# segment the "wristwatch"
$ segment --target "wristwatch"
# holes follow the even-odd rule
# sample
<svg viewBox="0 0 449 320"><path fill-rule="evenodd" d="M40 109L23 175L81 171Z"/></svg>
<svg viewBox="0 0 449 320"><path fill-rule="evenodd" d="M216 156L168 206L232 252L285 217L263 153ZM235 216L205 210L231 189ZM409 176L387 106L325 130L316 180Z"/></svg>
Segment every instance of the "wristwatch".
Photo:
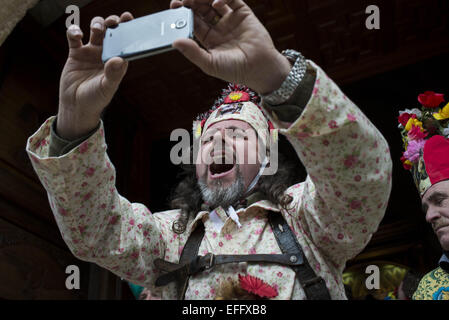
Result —
<svg viewBox="0 0 449 320"><path fill-rule="evenodd" d="M294 50L288 49L281 52L293 65L292 69L286 79L282 84L280 88L271 93L267 95L262 95L263 100L271 105L278 105L283 103L287 101L293 93L300 83L304 77L307 69L307 63L305 59L300 52Z"/></svg>

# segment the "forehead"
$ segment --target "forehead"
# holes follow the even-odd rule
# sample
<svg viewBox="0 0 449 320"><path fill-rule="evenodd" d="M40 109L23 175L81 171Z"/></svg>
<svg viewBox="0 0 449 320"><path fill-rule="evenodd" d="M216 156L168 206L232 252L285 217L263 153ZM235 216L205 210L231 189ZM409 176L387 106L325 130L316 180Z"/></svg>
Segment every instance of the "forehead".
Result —
<svg viewBox="0 0 449 320"><path fill-rule="evenodd" d="M247 130L250 129L254 130L251 125L244 121L240 120L224 120L215 123L208 127L206 131L207 132L212 129L216 129L214 130L220 129L233 128L238 128L243 130Z"/></svg>
<svg viewBox="0 0 449 320"><path fill-rule="evenodd" d="M427 190L422 198L422 201L423 203L428 201L431 196L437 192L449 195L449 180L445 180L447 181L442 181L437 183L433 185Z"/></svg>

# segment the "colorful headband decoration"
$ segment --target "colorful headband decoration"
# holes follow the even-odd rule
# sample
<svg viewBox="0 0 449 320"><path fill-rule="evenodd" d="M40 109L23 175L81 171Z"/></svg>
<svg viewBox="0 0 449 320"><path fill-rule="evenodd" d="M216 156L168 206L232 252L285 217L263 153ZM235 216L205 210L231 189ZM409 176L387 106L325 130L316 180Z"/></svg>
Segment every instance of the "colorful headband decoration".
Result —
<svg viewBox="0 0 449 320"><path fill-rule="evenodd" d="M421 109L408 109L399 112L398 119L405 151L403 153L401 160L405 169L411 171L416 186L422 197L429 187L441 181L449 180L449 103L442 108L438 108L444 101L444 95L430 91L426 91L418 96L418 100L422 106Z"/></svg>
<svg viewBox="0 0 449 320"><path fill-rule="evenodd" d="M194 138L199 139L204 131L211 125L217 122L225 120L240 120L249 123L256 131L261 132L268 131L264 136L271 135L272 139L277 138L277 132L269 119L259 104L261 100L259 95L245 86L236 84L228 84L227 88L222 90L220 97L216 101L210 110L197 116L193 124ZM261 138L265 141L266 137Z"/></svg>

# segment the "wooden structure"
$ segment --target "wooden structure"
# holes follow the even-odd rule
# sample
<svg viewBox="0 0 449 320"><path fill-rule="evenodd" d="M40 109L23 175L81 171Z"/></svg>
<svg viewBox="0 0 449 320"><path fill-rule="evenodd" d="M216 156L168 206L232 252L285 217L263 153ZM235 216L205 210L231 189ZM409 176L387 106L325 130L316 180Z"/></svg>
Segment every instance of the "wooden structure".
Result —
<svg viewBox="0 0 449 320"><path fill-rule="evenodd" d="M360 107L384 134L391 147L394 164L393 192L385 218L366 250L347 265L371 260L390 260L424 271L431 269L438 261L439 247L421 213L418 196L407 173L402 170L399 159L401 151L395 118L399 109L417 106L416 95L428 89L448 94L447 75L449 52L449 2L444 0L374 0L369 2L356 0L256 0L247 2L270 32L278 49L296 48L320 65ZM24 149L27 138L50 116L57 113L59 77L67 55L65 32L65 13L48 25L39 24L33 16L26 15L0 49L0 299L121 299L130 298L130 294L117 278L104 270L74 258L62 240L49 207L45 192L33 171ZM118 170L117 183L119 191L131 201L145 203L153 212L167 208L165 200L176 179L177 170L169 161L170 133L173 128L190 128L193 116L209 107L225 83L206 76L176 51L133 62L118 92L104 116L109 154ZM90 20L97 15L105 16L130 11L137 17L168 8L169 0L111 0L107 1L93 0L81 9L81 26L87 39ZM82 289L70 291L65 289L65 267L71 264L80 266L82 274ZM366 6L374 4L380 8L381 30L366 30Z"/></svg>

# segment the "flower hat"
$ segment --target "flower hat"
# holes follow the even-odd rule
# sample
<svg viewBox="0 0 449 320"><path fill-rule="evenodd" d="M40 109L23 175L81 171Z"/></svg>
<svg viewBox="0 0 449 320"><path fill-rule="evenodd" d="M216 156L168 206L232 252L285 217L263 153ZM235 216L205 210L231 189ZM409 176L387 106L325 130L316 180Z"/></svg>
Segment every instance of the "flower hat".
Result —
<svg viewBox="0 0 449 320"><path fill-rule="evenodd" d="M277 141L277 131L259 104L261 100L259 95L245 86L236 84L228 84L227 88L222 90L222 94L215 102L211 109L206 112L199 115L193 123L193 133L195 139L199 139L202 135L212 124L226 120L240 120L248 123L257 132L259 136L268 148L267 140L270 136L274 143Z"/></svg>
<svg viewBox="0 0 449 320"><path fill-rule="evenodd" d="M444 95L430 91L427 91L417 97L422 107L400 111L398 119L405 151L403 153L401 160L405 169L411 171L416 186L421 196L433 185L444 180L449 180L449 103L442 108L438 107L444 102Z"/></svg>

